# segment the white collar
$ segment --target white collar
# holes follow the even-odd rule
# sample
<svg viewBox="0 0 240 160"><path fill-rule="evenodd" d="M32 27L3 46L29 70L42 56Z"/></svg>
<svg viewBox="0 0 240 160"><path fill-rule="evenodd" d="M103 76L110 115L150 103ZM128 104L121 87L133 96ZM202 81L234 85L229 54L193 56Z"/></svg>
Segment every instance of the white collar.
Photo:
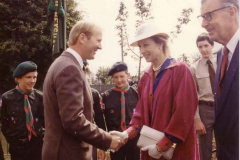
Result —
<svg viewBox="0 0 240 160"><path fill-rule="evenodd" d="M70 53L75 57L79 64L80 64L81 68L83 68L84 64L83 66L83 61L80 55L74 50L70 48L67 48L66 51Z"/></svg>
<svg viewBox="0 0 240 160"><path fill-rule="evenodd" d="M233 53L234 53L236 47L239 40L239 28L234 35L229 42L228 42L226 46L232 54Z"/></svg>

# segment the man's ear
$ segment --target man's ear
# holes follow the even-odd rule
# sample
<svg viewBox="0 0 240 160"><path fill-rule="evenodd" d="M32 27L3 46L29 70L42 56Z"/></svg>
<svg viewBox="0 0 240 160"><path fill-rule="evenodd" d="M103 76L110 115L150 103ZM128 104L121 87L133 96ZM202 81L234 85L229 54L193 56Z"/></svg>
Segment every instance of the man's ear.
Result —
<svg viewBox="0 0 240 160"><path fill-rule="evenodd" d="M229 10L230 16L234 19L235 19L238 13L238 9L234 6L231 6Z"/></svg>
<svg viewBox="0 0 240 160"><path fill-rule="evenodd" d="M82 44L86 43L85 42L86 37L87 38L85 34L83 33L81 33L78 37L78 41Z"/></svg>

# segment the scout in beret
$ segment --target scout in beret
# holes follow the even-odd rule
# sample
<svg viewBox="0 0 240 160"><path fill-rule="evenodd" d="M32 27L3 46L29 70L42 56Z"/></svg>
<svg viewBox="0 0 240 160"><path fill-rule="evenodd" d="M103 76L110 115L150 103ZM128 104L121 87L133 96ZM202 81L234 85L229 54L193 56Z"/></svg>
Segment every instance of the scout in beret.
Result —
<svg viewBox="0 0 240 160"><path fill-rule="evenodd" d="M136 106L138 101L138 97L137 92L133 87L129 86L128 81L129 76L127 64L123 62L115 62L109 71L108 76L112 76L113 81L116 86L106 91L102 95L102 106L105 118L106 124L106 128L104 125L99 127L105 130L111 131L117 131L124 132L129 124ZM128 141L124 146L120 148L120 150L114 153L110 152L111 159L124 160L139 160L140 153L139 149L136 144L138 137ZM104 151L99 150L100 154L98 155L104 155Z"/></svg>
<svg viewBox="0 0 240 160"><path fill-rule="evenodd" d="M37 66L34 62L28 61L24 62L23 62L18 65L14 71L13 76L15 78L19 78L26 74L26 73L33 72L37 72Z"/></svg>
<svg viewBox="0 0 240 160"><path fill-rule="evenodd" d="M109 71L108 76L112 76L114 74L119 72L126 71L127 72L128 71L128 67L127 67L126 63L122 62L116 62L111 68Z"/></svg>
<svg viewBox="0 0 240 160"><path fill-rule="evenodd" d="M14 71L13 76L17 85L15 88L6 92L2 96L2 107L1 111L2 127L2 132L6 139L9 144L9 151L11 155L11 159L26 160L34 159L35 160L41 160L41 154L43 142L44 123L43 96L42 92L33 88L35 86L37 78L37 66L34 62L26 61L19 64Z"/></svg>

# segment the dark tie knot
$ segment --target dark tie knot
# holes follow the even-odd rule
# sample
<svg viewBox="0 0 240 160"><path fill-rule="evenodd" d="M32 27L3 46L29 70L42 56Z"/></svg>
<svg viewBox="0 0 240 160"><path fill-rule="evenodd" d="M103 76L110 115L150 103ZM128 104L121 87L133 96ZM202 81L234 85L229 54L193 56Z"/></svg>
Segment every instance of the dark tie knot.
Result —
<svg viewBox="0 0 240 160"><path fill-rule="evenodd" d="M207 64L212 65L212 62L209 60L207 60Z"/></svg>

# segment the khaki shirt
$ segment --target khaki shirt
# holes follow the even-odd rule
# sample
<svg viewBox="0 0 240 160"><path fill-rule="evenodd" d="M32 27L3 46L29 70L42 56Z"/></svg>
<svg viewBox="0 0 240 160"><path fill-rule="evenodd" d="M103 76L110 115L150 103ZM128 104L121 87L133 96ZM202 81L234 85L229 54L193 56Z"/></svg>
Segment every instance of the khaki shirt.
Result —
<svg viewBox="0 0 240 160"><path fill-rule="evenodd" d="M194 79L197 89L199 101L201 100L204 101L214 101L214 95L212 94L212 90L210 80L208 69L207 59L203 57L202 58L193 64L190 68L191 71L194 78ZM211 63L212 61L213 67L216 73L216 61L212 56L210 59ZM195 119L196 119L200 118L199 113L199 105L198 105L196 114L195 115Z"/></svg>

